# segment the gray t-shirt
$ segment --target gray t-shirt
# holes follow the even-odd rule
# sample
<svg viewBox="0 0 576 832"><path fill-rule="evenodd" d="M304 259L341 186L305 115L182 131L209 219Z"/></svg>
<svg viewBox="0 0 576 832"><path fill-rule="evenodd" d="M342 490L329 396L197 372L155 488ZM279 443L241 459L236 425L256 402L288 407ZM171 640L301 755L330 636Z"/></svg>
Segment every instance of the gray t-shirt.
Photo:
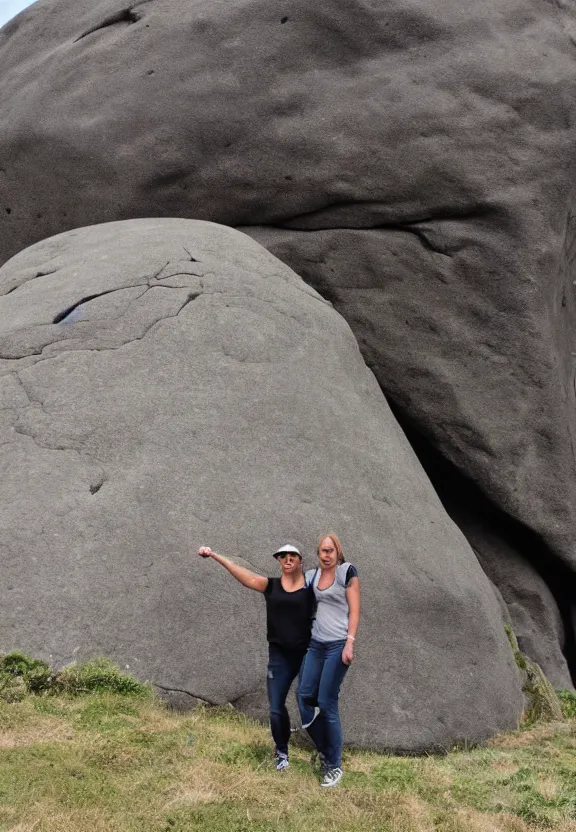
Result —
<svg viewBox="0 0 576 832"><path fill-rule="evenodd" d="M357 569L349 561L337 566L334 581L332 585L322 590L317 589L321 574L320 569L308 570L305 574L307 586L313 582L313 589L317 604L316 616L312 626L312 638L323 643L342 640L346 639L348 633L349 611L346 595L346 589L351 579L358 575Z"/></svg>

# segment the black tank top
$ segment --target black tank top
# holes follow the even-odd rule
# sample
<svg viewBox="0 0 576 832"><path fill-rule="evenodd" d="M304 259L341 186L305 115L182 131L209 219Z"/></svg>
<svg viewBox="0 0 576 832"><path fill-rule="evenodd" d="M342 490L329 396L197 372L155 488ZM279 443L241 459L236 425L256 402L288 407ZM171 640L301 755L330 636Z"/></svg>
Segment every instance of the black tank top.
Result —
<svg viewBox="0 0 576 832"><path fill-rule="evenodd" d="M267 612L267 638L270 643L276 644L286 649L306 650L310 641L312 621L315 607L315 598L311 587L304 587L293 592L287 592L282 586L280 577L268 578L268 584L264 592Z"/></svg>

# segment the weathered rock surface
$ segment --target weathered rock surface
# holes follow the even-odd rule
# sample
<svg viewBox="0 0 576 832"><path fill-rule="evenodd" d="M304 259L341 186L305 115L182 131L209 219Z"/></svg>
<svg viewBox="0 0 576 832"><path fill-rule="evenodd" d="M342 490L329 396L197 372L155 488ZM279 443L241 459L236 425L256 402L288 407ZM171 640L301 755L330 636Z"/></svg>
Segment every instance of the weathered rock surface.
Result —
<svg viewBox="0 0 576 832"><path fill-rule="evenodd" d="M193 697L220 703L236 701L257 712L265 699L265 634L262 596L241 588L220 566L197 558L197 547L204 542L241 557L263 574L277 572L271 553L279 542L291 538L310 554L321 529L341 529L349 557L358 564L362 579L363 611L357 662L349 676L343 706L348 741L410 751L478 739L515 724L522 707L518 678L494 592L462 534L449 519L362 358L349 327L332 307L290 270L243 233L204 222L153 219L108 224L69 232L28 248L0 269L0 388L1 408L0 501L0 651L17 647L60 663L88 654L107 654L181 701Z"/></svg>
<svg viewBox="0 0 576 832"><path fill-rule="evenodd" d="M70 227L136 216L189 216L244 227L334 304L354 330L362 351L443 497L509 604L520 642L560 686L570 685L566 656L576 674L575 608L576 468L574 453L574 223L571 197L576 81L574 8L562 0L498 0L465 6L458 0L341 0L312 4L298 0L148 1L41 0L0 32L0 244L4 258L34 241ZM510 584L509 553L516 552L519 587Z"/></svg>

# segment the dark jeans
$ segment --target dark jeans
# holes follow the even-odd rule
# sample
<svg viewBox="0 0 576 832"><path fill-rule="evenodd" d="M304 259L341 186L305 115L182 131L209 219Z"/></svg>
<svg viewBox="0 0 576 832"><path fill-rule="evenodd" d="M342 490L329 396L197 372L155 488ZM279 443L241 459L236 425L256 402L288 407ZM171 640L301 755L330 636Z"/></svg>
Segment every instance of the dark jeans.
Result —
<svg viewBox="0 0 576 832"><path fill-rule="evenodd" d="M323 643L312 639L302 666L298 691L298 700L303 726L313 721L307 730L319 752L324 755L326 766L341 767L342 735L338 706L338 700L341 684L349 667L342 662L341 656L346 640ZM318 716L313 720L316 705L320 710Z"/></svg>
<svg viewBox="0 0 576 832"><path fill-rule="evenodd" d="M285 649L270 642L269 647L269 657L267 677L267 687L270 710L270 719L271 731L277 751L287 754L290 735L290 722L285 703L290 687L300 670L305 651Z"/></svg>

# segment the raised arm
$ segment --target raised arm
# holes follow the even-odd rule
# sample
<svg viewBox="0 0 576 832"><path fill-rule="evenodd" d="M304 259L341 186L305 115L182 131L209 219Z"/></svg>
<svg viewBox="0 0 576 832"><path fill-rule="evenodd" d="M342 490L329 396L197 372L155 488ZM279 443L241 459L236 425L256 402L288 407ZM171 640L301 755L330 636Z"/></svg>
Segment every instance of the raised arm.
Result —
<svg viewBox="0 0 576 832"><path fill-rule="evenodd" d="M349 612L348 635L342 655L342 660L344 664L349 664L353 661L354 651L354 644L359 622L360 610L360 585L358 577L352 577L346 590L346 597L348 602Z"/></svg>
<svg viewBox="0 0 576 832"><path fill-rule="evenodd" d="M246 587L259 592L264 592L268 584L268 578L257 574L235 563L231 560L215 552L209 547L204 546L199 549L199 555L204 558L211 558L219 563L227 569L233 577Z"/></svg>

